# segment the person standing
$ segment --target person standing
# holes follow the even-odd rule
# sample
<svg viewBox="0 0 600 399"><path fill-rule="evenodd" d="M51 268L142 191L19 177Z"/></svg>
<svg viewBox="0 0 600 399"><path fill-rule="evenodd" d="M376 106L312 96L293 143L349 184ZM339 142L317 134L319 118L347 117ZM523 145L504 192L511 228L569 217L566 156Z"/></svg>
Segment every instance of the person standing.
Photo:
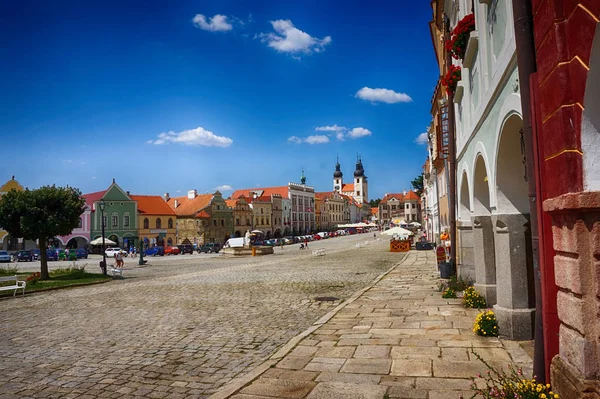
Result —
<svg viewBox="0 0 600 399"><path fill-rule="evenodd" d="M305 237L304 242L305 248L308 249L308 239L306 238Z"/></svg>
<svg viewBox="0 0 600 399"><path fill-rule="evenodd" d="M123 256L121 252L120 251L115 254L116 263L116 267L118 268L122 268L124 263L123 258Z"/></svg>

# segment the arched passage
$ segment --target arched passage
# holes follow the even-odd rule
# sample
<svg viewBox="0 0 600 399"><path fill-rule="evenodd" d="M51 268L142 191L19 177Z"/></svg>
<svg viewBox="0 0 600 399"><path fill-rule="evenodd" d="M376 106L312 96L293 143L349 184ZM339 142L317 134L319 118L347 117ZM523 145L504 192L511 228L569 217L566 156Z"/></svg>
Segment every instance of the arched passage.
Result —
<svg viewBox="0 0 600 399"><path fill-rule="evenodd" d="M477 154L473 175L473 214L472 218L473 234L473 244L475 279L475 285L478 291L485 296L488 306L490 306L496 303L496 272L494 234L493 224L491 218L490 194L488 170L482 154Z"/></svg>
<svg viewBox="0 0 600 399"><path fill-rule="evenodd" d="M459 218L464 220L465 219L470 219L471 213L470 195L468 177L465 170L462 175L460 189L459 214Z"/></svg>
<svg viewBox="0 0 600 399"><path fill-rule="evenodd" d="M505 119L500 132L496 160L496 194L497 206L492 219L494 226L494 242L496 254L497 284L497 303L494 307L499 322L501 334L512 339L533 339L533 314L535 306L531 236L529 217L529 207L528 186L522 153L522 121L519 115L513 114Z"/></svg>

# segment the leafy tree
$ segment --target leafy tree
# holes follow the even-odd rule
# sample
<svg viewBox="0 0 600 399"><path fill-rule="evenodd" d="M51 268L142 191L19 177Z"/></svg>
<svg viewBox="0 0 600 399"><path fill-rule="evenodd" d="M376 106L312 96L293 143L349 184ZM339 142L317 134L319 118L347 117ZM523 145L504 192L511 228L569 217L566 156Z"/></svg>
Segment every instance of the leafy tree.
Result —
<svg viewBox="0 0 600 399"><path fill-rule="evenodd" d="M373 199L369 201L370 208L371 207L378 207L381 201L381 199L379 198L375 199Z"/></svg>
<svg viewBox="0 0 600 399"><path fill-rule="evenodd" d="M84 209L85 201L78 189L70 187L45 186L35 190L20 191L12 190L0 198L0 225L13 237L19 237L29 240L38 240L41 259L41 280L49 279L46 249L48 240L56 236L71 234L72 230L78 226L80 217Z"/></svg>
<svg viewBox="0 0 600 399"><path fill-rule="evenodd" d="M411 181L411 186L412 184L413 189L419 197L420 197L423 192L423 175L421 174Z"/></svg>

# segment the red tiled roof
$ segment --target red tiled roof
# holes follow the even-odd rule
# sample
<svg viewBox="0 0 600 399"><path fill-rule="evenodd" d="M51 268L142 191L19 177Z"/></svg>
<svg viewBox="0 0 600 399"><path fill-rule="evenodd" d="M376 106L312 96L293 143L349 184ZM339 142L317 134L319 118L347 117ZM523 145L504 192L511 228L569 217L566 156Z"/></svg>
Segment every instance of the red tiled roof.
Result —
<svg viewBox="0 0 600 399"><path fill-rule="evenodd" d="M95 192L81 195L85 198L85 200L87 205L91 207L93 206L94 202L98 201L103 197L106 192L106 190L102 190L102 191Z"/></svg>
<svg viewBox="0 0 600 399"><path fill-rule="evenodd" d="M199 194L194 199L190 199L186 196L175 197L168 200L168 204L174 211L177 216L194 216L200 211L210 204L213 194ZM178 201L178 205L175 209L175 201Z"/></svg>
<svg viewBox="0 0 600 399"><path fill-rule="evenodd" d="M210 218L210 215L204 210L200 211L196 216L196 218Z"/></svg>
<svg viewBox="0 0 600 399"><path fill-rule="evenodd" d="M232 200L243 196L249 199L253 197L253 193L260 194L260 196L269 196L269 197L273 194L278 194L285 198L289 198L288 193L288 186L280 186L276 187L256 188L244 189L236 190L231 196Z"/></svg>
<svg viewBox="0 0 600 399"><path fill-rule="evenodd" d="M328 199L333 196L333 192L315 192L315 198L317 198L321 200L325 200Z"/></svg>
<svg viewBox="0 0 600 399"><path fill-rule="evenodd" d="M406 200L419 200L419 197L414 191L410 190L404 198Z"/></svg>
<svg viewBox="0 0 600 399"><path fill-rule="evenodd" d="M386 194L382 200L381 199L381 203L386 203L393 198L394 198L401 202L403 201L404 197L402 193L393 193L389 194Z"/></svg>
<svg viewBox="0 0 600 399"><path fill-rule="evenodd" d="M138 211L141 213L149 215L175 215L174 211L161 196L139 195L130 195L130 198L135 201L137 201Z"/></svg>
<svg viewBox="0 0 600 399"><path fill-rule="evenodd" d="M354 184L343 184L341 192L354 192Z"/></svg>
<svg viewBox="0 0 600 399"><path fill-rule="evenodd" d="M237 206L238 199L229 199L225 200L227 206L231 208L235 208L236 204Z"/></svg>
<svg viewBox="0 0 600 399"><path fill-rule="evenodd" d="M378 211L378 207L371 207L371 214L373 215L377 215Z"/></svg>

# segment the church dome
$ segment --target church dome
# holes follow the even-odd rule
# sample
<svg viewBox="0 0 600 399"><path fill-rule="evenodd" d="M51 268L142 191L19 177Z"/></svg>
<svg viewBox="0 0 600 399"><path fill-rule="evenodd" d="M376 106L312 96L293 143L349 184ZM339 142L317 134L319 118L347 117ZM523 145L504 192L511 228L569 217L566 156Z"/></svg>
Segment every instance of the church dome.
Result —
<svg viewBox="0 0 600 399"><path fill-rule="evenodd" d="M354 177L364 177L364 170L361 159L359 160L356 165L356 169L354 172Z"/></svg>
<svg viewBox="0 0 600 399"><path fill-rule="evenodd" d="M338 161L336 164L336 169L333 175L334 178L341 178L343 177L343 173L341 171L341 167Z"/></svg>

